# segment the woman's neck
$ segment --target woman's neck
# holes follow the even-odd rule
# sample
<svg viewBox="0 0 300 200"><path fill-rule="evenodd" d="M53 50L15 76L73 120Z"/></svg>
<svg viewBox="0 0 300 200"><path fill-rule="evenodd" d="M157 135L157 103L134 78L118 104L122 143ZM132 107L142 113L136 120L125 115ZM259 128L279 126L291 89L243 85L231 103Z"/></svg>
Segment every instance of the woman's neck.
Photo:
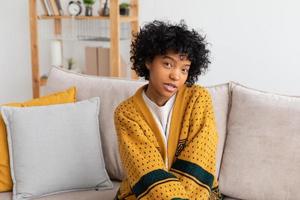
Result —
<svg viewBox="0 0 300 200"><path fill-rule="evenodd" d="M156 91L151 88L151 85L149 88L149 84L145 89L145 93L148 98L156 104L156 105L161 106L165 105L165 103L170 99L164 98L162 98Z"/></svg>

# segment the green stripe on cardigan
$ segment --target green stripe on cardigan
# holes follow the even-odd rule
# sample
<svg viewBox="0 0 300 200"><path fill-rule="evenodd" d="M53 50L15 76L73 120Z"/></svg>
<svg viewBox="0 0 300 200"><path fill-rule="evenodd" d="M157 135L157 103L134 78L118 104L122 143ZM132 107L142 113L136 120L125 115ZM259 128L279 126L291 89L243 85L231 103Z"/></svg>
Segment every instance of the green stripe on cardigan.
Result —
<svg viewBox="0 0 300 200"><path fill-rule="evenodd" d="M161 169L159 169L150 172L141 177L139 181L133 186L132 190L138 199L142 197L141 196L145 195L145 192L147 192L155 185L159 184L164 183L171 180L179 180L173 174L165 171Z"/></svg>
<svg viewBox="0 0 300 200"><path fill-rule="evenodd" d="M179 159L177 159L173 164L171 168L171 170L174 169L190 176L193 177L201 183L204 184L210 188L212 188L213 183L214 179L214 176L210 173L205 170L200 166L194 163L187 161Z"/></svg>

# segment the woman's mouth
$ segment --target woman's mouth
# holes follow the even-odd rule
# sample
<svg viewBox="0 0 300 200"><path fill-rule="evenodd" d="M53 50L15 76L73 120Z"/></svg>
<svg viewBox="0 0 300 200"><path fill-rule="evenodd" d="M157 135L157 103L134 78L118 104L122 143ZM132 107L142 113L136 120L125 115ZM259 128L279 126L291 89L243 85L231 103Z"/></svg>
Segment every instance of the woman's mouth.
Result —
<svg viewBox="0 0 300 200"><path fill-rule="evenodd" d="M177 86L171 83L164 83L164 88L169 92L175 92L177 90Z"/></svg>

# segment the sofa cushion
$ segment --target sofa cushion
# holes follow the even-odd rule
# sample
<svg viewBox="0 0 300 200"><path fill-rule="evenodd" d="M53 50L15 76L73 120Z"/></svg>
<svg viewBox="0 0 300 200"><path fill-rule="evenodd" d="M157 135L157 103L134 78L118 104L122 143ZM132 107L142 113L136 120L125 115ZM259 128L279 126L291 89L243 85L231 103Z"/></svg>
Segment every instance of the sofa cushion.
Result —
<svg viewBox="0 0 300 200"><path fill-rule="evenodd" d="M73 85L77 87L77 99L80 100L86 99L92 97L99 96L101 100L101 107L99 121L100 119L100 132L103 145L103 151L107 170L111 178L119 180L122 180L123 172L119 154L115 129L113 119L114 110L120 102L126 99L134 94L136 90L147 82L141 81L136 81L114 78L90 76L89 75L79 74L58 68L53 67L51 70L45 90L48 93L58 91ZM212 96L215 112L219 137L217 160L217 169L219 172L219 169L223 148L226 131L227 116L229 99L229 88L228 84L224 84L220 85L214 86L208 88Z"/></svg>
<svg viewBox="0 0 300 200"><path fill-rule="evenodd" d="M300 186L300 173L299 173L300 159L300 97L287 96L258 91L237 84L231 83L232 93L232 102L228 125L228 131L221 169L220 178L220 186L221 192L230 197L242 199L300 199L299 184Z"/></svg>
<svg viewBox="0 0 300 200"><path fill-rule="evenodd" d="M111 188L112 185L106 172L101 147L99 135L99 125L98 118L100 101L98 97L92 99L79 102L60 105L41 106L21 108L2 106L1 110L7 129L11 168L11 172L13 183L13 191L14 199L28 199L61 192L91 189L104 189Z"/></svg>
<svg viewBox="0 0 300 200"><path fill-rule="evenodd" d="M222 199L225 200L241 200L239 199L227 197L226 196Z"/></svg>
<svg viewBox="0 0 300 200"><path fill-rule="evenodd" d="M6 128L3 120L1 114L0 116L0 192L9 191L13 190L12 189L12 183L10 171L9 158L8 146L7 141L7 137ZM17 103L3 104L6 106L23 107L34 106L38 106L54 104L68 103L76 101L75 96L76 98L76 89L73 87L63 91L52 94L21 103Z"/></svg>
<svg viewBox="0 0 300 200"><path fill-rule="evenodd" d="M217 149L216 162L216 174L218 178L222 158L224 145L226 136L227 120L229 103L229 84L227 83L228 84L223 84L207 87L210 93L212 98L215 116L217 129L219 138L218 141Z"/></svg>
<svg viewBox="0 0 300 200"><path fill-rule="evenodd" d="M113 183L113 187L112 189L96 191L97 190L80 191L70 192L57 194L55 195L47 196L39 198L39 200L113 200L116 195L117 192L120 184L120 182L114 181ZM12 200L12 193L10 192L6 192L4 193L0 193L0 199L3 200Z"/></svg>
<svg viewBox="0 0 300 200"><path fill-rule="evenodd" d="M0 199L3 200L12 200L12 192L0 192Z"/></svg>

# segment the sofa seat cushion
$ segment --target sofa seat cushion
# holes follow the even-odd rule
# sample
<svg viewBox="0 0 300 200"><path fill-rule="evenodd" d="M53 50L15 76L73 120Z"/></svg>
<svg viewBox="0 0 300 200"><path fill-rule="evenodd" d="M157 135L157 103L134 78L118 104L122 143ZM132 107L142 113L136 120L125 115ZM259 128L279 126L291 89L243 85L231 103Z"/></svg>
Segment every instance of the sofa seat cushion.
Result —
<svg viewBox="0 0 300 200"><path fill-rule="evenodd" d="M271 199L275 200L288 199L300 199L300 193L299 189L300 183L300 173L299 173L300 159L300 97L287 96L258 91L236 84L231 84L232 94L232 103L228 121L228 130L222 163L220 177L220 189L222 193L233 198L246 199Z"/></svg>
<svg viewBox="0 0 300 200"><path fill-rule="evenodd" d="M63 193L39 198L39 200L113 200L119 188L120 182L116 181L113 181L113 189L97 191L96 190L80 191ZM3 192L5 193L0 193L0 199L3 200L12 200L12 193L10 192Z"/></svg>

